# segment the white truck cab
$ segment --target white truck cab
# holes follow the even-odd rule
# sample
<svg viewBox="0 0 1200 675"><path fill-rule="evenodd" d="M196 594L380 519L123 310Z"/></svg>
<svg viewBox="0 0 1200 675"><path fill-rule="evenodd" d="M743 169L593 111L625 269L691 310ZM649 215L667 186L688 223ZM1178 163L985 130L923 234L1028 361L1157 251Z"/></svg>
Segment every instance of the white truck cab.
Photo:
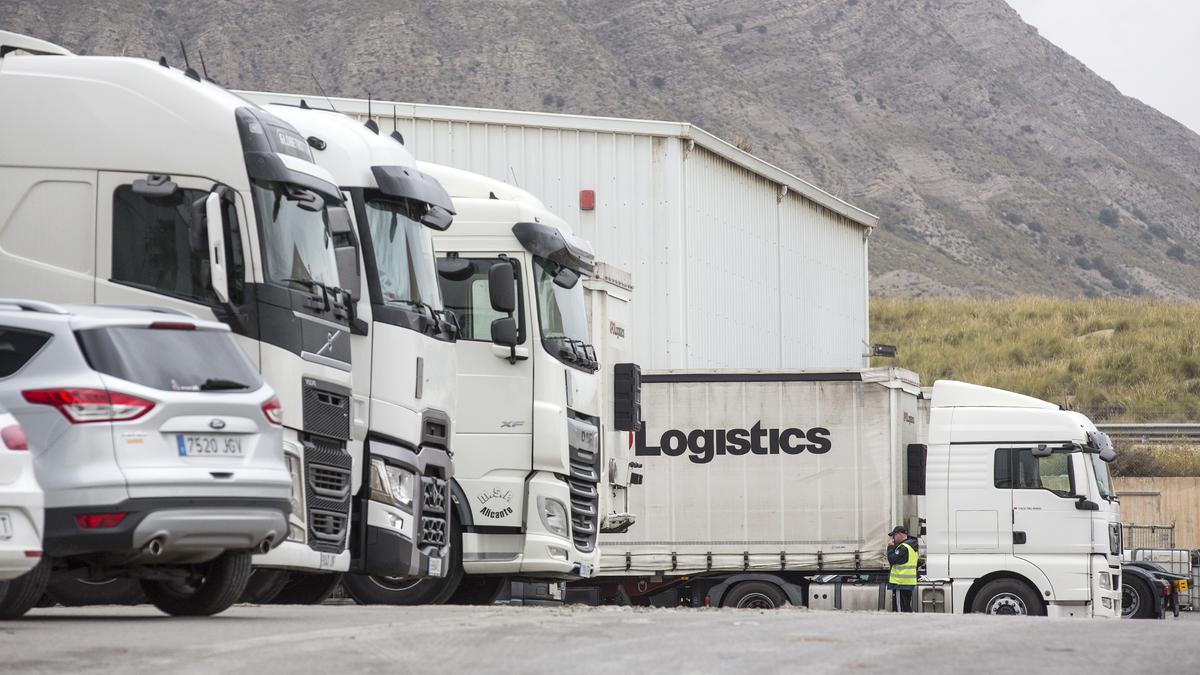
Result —
<svg viewBox="0 0 1200 675"><path fill-rule="evenodd" d="M0 284L6 294L56 302L164 306L230 324L239 344L277 393L283 407L284 447L293 480L292 511L287 542L254 560L256 565L314 572L347 571L352 461L345 447L351 436L350 295L340 288L355 285L350 220L332 176L314 163L306 139L285 122L194 72L139 58L83 56L22 36L0 32ZM321 599L337 584L337 575L313 574L290 591L297 601Z"/></svg>
<svg viewBox="0 0 1200 675"><path fill-rule="evenodd" d="M354 477L354 510L351 572L342 579L347 592L361 603L395 603L403 600L394 590L406 588L415 577L443 577L447 571L449 482L452 473L451 444L456 397L456 324L443 307L432 240L434 232L449 228L454 210L451 199L436 181L419 172L401 137L380 135L377 126L367 126L335 111L312 109L305 103L299 106L267 105L269 111L292 124L309 142L317 163L332 174L351 209L360 246L361 289L352 289L357 312L351 327L355 398L366 413L366 437L353 439L350 449L361 469Z"/></svg>
<svg viewBox="0 0 1200 675"><path fill-rule="evenodd" d="M1088 616L1118 618L1121 614L1120 514L1107 467L1114 455L1110 441L1085 416L1050 403L1016 393L953 381L940 381L934 384L929 408L926 483L922 517L929 579L952 579L954 612L1032 613L1039 598L1049 616ZM1038 597L1026 597L1032 588Z"/></svg>
<svg viewBox="0 0 1200 675"><path fill-rule="evenodd" d="M452 196L456 213L452 230L435 235L443 300L461 328L455 346L458 358L458 411L454 433L455 463L451 569L447 578L411 590L432 602L487 602L502 590L508 577L572 579L593 575L598 560L599 490L601 479L599 363L590 337L581 278L593 273L591 245L573 235L566 224L525 191L479 175L442 166L418 163L418 169L438 180Z"/></svg>

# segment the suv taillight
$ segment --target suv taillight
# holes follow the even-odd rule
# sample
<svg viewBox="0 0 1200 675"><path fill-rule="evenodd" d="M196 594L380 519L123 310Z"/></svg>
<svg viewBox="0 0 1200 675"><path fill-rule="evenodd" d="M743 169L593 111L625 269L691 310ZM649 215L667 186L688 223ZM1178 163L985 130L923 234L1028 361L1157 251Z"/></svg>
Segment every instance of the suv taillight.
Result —
<svg viewBox="0 0 1200 675"><path fill-rule="evenodd" d="M27 402L55 407L73 424L134 420L148 413L156 404L152 401L121 393L95 389L45 389L23 391L22 395Z"/></svg>
<svg viewBox="0 0 1200 675"><path fill-rule="evenodd" d="M262 411L269 422L275 425L282 425L283 418L283 414L281 405L277 398L273 397L262 405Z"/></svg>
<svg viewBox="0 0 1200 675"><path fill-rule="evenodd" d="M0 429L0 441L10 450L28 450L27 438L21 426L17 425L11 425Z"/></svg>

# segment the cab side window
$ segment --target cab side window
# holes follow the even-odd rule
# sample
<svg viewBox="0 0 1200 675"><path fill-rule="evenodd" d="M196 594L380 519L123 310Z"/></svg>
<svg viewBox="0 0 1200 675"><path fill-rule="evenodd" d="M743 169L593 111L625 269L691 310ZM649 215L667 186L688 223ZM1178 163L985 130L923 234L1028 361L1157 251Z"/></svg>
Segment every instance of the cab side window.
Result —
<svg viewBox="0 0 1200 675"><path fill-rule="evenodd" d="M461 327L458 339L487 342L491 342L491 322L504 316L491 307L488 274L491 266L502 261L496 258L467 259L471 266L469 276L459 279L450 279L439 274L439 279L445 308L454 313ZM519 327L518 336L519 343L525 343L525 325L523 307L521 300L521 285L516 274L513 281L516 286L518 302L517 318Z"/></svg>
<svg viewBox="0 0 1200 675"><path fill-rule="evenodd" d="M151 197L135 193L130 185L123 185L114 190L112 281L203 304L216 304L217 299L211 288L207 247L208 239L204 206L207 191L192 189L179 189L167 197ZM224 205L227 220L232 226L226 236L225 259L231 263L230 283L231 299L237 302L241 294L243 261L235 210L231 201Z"/></svg>
<svg viewBox="0 0 1200 675"><path fill-rule="evenodd" d="M996 488L1007 489L1044 489L1060 496L1071 496L1075 493L1069 454L1057 452L1045 457L1034 457L1031 448L1003 448L996 451L994 465L994 484Z"/></svg>

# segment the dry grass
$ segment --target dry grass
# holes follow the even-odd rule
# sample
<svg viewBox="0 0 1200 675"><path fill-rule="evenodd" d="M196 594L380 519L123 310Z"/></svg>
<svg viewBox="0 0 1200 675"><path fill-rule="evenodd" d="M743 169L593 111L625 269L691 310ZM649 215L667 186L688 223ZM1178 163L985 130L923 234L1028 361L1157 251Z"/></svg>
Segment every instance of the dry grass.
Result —
<svg viewBox="0 0 1200 675"><path fill-rule="evenodd" d="M1120 448L1115 459L1110 466L1113 475L1123 477L1156 477L1160 476L1183 477L1200 477L1200 447L1192 445L1178 446L1137 446Z"/></svg>
<svg viewBox="0 0 1200 675"><path fill-rule="evenodd" d="M915 370L927 386L937 379L955 379L1012 390L1070 406L1100 421L1200 421L1200 304L1118 299L1069 299L1038 297L1019 297L999 300L872 298L872 342L897 344L899 351L896 359L875 359L875 365L896 365Z"/></svg>

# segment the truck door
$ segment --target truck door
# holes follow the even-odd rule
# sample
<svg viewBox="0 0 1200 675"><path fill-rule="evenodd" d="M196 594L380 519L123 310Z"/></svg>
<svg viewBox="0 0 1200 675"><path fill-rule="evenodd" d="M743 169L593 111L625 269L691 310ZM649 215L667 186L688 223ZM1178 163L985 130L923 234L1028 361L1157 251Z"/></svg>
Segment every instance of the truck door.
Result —
<svg viewBox="0 0 1200 675"><path fill-rule="evenodd" d="M1080 560L1086 561L1091 552L1091 511L1077 508L1078 494L1085 493L1086 474L1081 453L1057 449L1048 455L1037 457L1031 447L1009 448L1009 477L1012 487L1013 555L1040 568L1051 581L1056 597L1061 600L1086 599L1090 591L1090 577L1086 563L1081 567Z"/></svg>
<svg viewBox="0 0 1200 675"><path fill-rule="evenodd" d="M212 180L186 176L151 177L143 173L99 172L96 241L96 303L103 304L155 305L182 310L204 319L217 319L231 324L240 346L257 366L260 357L258 342L244 336L257 333L257 327L236 325L233 307L220 302L211 288L209 267L207 222L203 202L215 185ZM242 300L247 270L243 252L249 249L239 223L247 223L240 195L230 190L223 204L226 266L231 299L235 305Z"/></svg>
<svg viewBox="0 0 1200 675"><path fill-rule="evenodd" d="M526 285L521 282L527 266L522 264L520 254L510 254L503 259L514 263L517 304L518 344L514 349L493 344L491 338L491 322L504 316L492 309L489 297L489 270L502 260L499 253L472 253L463 253L460 259L469 265L464 272L462 261L455 265L439 264L439 275L445 308L455 314L461 329L456 346L458 353L458 413L455 425L455 476L471 501L476 523L499 526L520 526L523 522L521 503L524 480L531 467L531 437L533 422L533 362L529 348L538 338L528 318Z"/></svg>
<svg viewBox="0 0 1200 675"><path fill-rule="evenodd" d="M950 466L948 487L949 547L951 554L950 573L955 576L971 577L976 575L970 567L977 564L982 569L994 569L997 561L993 556L1004 556L1012 553L1011 535L1012 491L1007 482L994 470L998 459L1006 450L995 446L970 444L953 444L950 449Z"/></svg>

